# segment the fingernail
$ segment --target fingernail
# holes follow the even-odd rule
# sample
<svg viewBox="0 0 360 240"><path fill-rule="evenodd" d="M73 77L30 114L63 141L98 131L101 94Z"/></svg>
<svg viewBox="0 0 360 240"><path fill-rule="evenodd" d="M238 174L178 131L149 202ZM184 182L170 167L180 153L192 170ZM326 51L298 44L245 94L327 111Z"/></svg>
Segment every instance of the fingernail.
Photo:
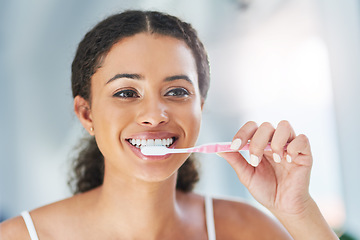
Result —
<svg viewBox="0 0 360 240"><path fill-rule="evenodd" d="M287 162L290 163L292 162L292 159L290 155L287 155L286 158Z"/></svg>
<svg viewBox="0 0 360 240"><path fill-rule="evenodd" d="M273 153L273 159L276 163L280 163L281 162L281 158L277 153Z"/></svg>
<svg viewBox="0 0 360 240"><path fill-rule="evenodd" d="M255 155L251 154L250 157L250 163L253 167L257 167L259 164L259 158Z"/></svg>
<svg viewBox="0 0 360 240"><path fill-rule="evenodd" d="M242 142L241 139L237 138L233 140L230 147L231 150L238 150L240 147Z"/></svg>

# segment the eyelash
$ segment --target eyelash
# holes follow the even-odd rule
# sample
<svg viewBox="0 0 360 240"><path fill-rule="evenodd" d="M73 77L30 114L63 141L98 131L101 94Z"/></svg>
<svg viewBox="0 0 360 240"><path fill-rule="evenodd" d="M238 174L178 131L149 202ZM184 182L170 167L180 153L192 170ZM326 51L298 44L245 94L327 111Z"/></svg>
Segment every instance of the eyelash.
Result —
<svg viewBox="0 0 360 240"><path fill-rule="evenodd" d="M173 97L178 98L187 97L192 94L186 89L181 87L177 87L179 88L174 88L166 92L165 96L169 97ZM117 92L112 96L124 99L135 98L140 98L140 94L135 90L129 89L124 89Z"/></svg>
<svg viewBox="0 0 360 240"><path fill-rule="evenodd" d="M123 89L125 90L121 90L117 92L113 95L115 97L127 99L130 98L139 98L140 96L137 92L137 91L130 89ZM130 96L127 94L132 94L132 96ZM133 96L136 95L135 97ZM126 95L124 95L125 93Z"/></svg>
<svg viewBox="0 0 360 240"><path fill-rule="evenodd" d="M187 89L180 87L176 88L175 88L168 91L165 95L166 96L170 96L179 98L182 97L187 97L191 94L190 93ZM178 93L181 92L180 94Z"/></svg>

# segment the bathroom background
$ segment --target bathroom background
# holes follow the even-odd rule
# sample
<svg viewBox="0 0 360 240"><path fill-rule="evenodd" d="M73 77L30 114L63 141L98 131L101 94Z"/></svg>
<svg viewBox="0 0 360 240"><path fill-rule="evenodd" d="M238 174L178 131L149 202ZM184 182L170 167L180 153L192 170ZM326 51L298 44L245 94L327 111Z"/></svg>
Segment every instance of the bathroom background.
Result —
<svg viewBox="0 0 360 240"><path fill-rule="evenodd" d="M73 112L70 84L70 67L77 45L85 33L100 20L113 13L128 9L140 9L164 11L191 22L197 30L208 51L211 65L212 82L205 108L199 143L218 141L230 141L237 130L249 119L261 123L269 120L275 127L281 119L289 120L297 133L304 133L310 138L314 159L310 190L330 225L340 233L347 232L360 239L360 181L358 151L360 147L360 93L360 28L359 1L352 0L137 0L72 1L68 0L0 0L0 199L0 220L18 215L23 210L29 210L71 195L67 182L73 148L85 133ZM256 204L237 179L236 175L226 161L214 155L205 155L200 158L201 170L201 179L196 188L197 192L245 199Z"/></svg>

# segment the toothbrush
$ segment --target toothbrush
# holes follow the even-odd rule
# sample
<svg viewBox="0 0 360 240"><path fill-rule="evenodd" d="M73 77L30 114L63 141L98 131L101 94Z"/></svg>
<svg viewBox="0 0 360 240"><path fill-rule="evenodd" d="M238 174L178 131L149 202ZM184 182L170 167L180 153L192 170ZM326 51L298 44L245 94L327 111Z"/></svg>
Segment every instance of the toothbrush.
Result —
<svg viewBox="0 0 360 240"><path fill-rule="evenodd" d="M171 149L164 146L145 146L141 148L142 155L143 154L149 156L159 156L168 154L173 153L191 153L195 152L204 153L208 153L229 152L233 152L240 151L249 150L249 143L248 143L241 149L237 150L233 150L230 148L231 144L231 142L218 142L216 143L212 143L204 144L199 146L188 148ZM268 144L264 150L268 150L267 151L271 150L270 144Z"/></svg>

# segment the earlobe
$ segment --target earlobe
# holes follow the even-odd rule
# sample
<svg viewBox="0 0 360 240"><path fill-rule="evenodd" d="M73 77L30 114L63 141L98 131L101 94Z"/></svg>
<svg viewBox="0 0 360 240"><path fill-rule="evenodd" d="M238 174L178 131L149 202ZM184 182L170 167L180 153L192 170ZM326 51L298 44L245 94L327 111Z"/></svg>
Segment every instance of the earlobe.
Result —
<svg viewBox="0 0 360 240"><path fill-rule="evenodd" d="M94 135L93 132L93 123L92 119L91 110L89 102L79 95L74 98L74 111L84 128L88 131L90 135Z"/></svg>
<svg viewBox="0 0 360 240"><path fill-rule="evenodd" d="M205 100L202 99L201 102L201 111L203 111L203 107L204 107Z"/></svg>

